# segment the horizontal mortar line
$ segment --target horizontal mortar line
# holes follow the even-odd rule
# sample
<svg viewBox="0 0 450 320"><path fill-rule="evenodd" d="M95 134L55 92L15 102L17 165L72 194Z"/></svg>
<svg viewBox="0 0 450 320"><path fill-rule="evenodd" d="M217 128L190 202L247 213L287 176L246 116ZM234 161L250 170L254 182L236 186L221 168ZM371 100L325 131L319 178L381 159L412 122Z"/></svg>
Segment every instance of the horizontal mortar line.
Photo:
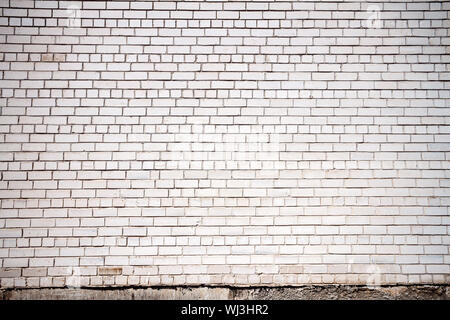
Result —
<svg viewBox="0 0 450 320"><path fill-rule="evenodd" d="M238 22L257 21L311 21L364 21L370 18L370 14L379 13L373 20L388 21L429 20L447 20L447 16L437 17L432 16L433 13L449 12L450 9L434 9L430 8L418 9L410 9L384 10L369 11L362 9L357 10L341 9L321 9L288 9L278 10L273 8L254 10L233 10L217 9L213 10L191 9L149 9L145 10L133 9L88 9L80 8L81 14L79 18L82 21L104 20L109 21L153 21L160 22L165 21L184 22L193 21L197 22L208 21ZM47 8L34 8L3 7L4 10L10 10L3 12L2 18L13 18L46 19L67 20L68 16L60 15L61 11L66 11L65 9ZM125 17L123 13L145 13L151 13L145 17ZM51 15L30 15L34 9L46 10ZM310 17L311 13L314 15L319 12L323 14L330 13L330 18L326 17ZM217 18L217 13L224 14L238 14L238 17L223 17ZM343 13L357 14L361 17L336 17ZM180 12L184 12L192 13L191 17L179 17L175 16ZM263 17L269 15L272 13L285 13L284 17ZM83 16L83 12L90 13L97 12L100 14L95 17ZM198 13L210 13L212 17L200 17L196 15ZM248 17L248 13L261 13L260 17ZM168 14L168 17L157 17L156 14ZM296 14L303 14L308 16L302 17L295 17ZM25 14L20 14L19 10L27 10ZM56 26L52 25L50 27L69 27L66 25ZM398 14L399 17L388 17L393 14ZM116 13L114 17L109 17L113 11ZM107 28L124 28L123 26L117 27L112 26ZM89 28L99 28L95 26L89 26ZM117 13L122 13L120 18ZM20 26L14 25L10 27L18 27ZM44 27L41 24L36 27ZM292 16L287 19L287 15ZM408 17L409 13L413 16ZM26 25L28 28L33 26ZM12 10L17 12L9 12ZM83 28L83 26L75 28Z"/></svg>
<svg viewBox="0 0 450 320"><path fill-rule="evenodd" d="M50 52L44 49L35 51L4 51L4 55L22 54L39 56L51 54L69 56L96 56L100 55L121 56L160 56L165 55L170 56L181 57L221 55L226 56L240 55L253 57L258 56L277 56L282 58L293 57L328 55L335 56L346 56L348 55L352 57L370 55L380 58L384 56L400 55L407 57L424 56L434 58L448 55L444 52L440 53L433 52L425 53L422 50L417 52L395 52L388 53L370 52L352 53L354 52L338 53L322 52L317 53L297 52L246 52L239 53L235 52L218 52L205 53L195 52L191 53L173 52L168 52L167 49L182 48L188 47L196 49L203 49L207 48L212 49L230 48L234 49L257 48L261 49L281 47L285 49L303 49L325 47L329 49L345 48L354 49L370 47L374 49L381 48L389 48L396 47L401 49L414 48L445 48L445 45L405 44L394 44L390 45L374 44L370 45L356 44L328 45L317 44L317 45L310 44L260 45L223 45L219 44L209 45L194 44L184 45L156 45L152 44L138 45L114 45L92 44L78 44L68 45L55 43L51 44L3 43L3 45L20 46L34 46L49 47L53 46L78 47L91 47L95 45L102 47L111 47L115 46L116 52L92 52L78 51L74 52L70 51L57 50ZM51 65L56 63L65 64L98 63L138 65L143 64L182 64L186 63L193 64L246 64L250 65L288 63L308 65L319 64L334 64L331 62L301 62L300 60L293 62L261 61L260 62L234 61L144 61L114 61L110 60L99 61L75 60L70 60L1 60L5 63L38 63ZM369 65L392 64L438 64L443 63L438 61L428 62L419 61L413 62L351 62L351 64L365 64ZM153 47L164 47L165 52L145 52L141 50L138 52L127 52L119 49L126 49L126 47L133 47L148 48ZM345 62L338 62L344 65ZM23 69L23 71L28 71L28 69ZM44 69L41 71L48 71Z"/></svg>
<svg viewBox="0 0 450 320"><path fill-rule="evenodd" d="M165 206L151 206L148 205L140 207L113 206L97 207L73 207L71 206L62 208L60 207L48 207L44 206L40 207L14 208L0 208L3 209L21 209L25 210L30 209L108 209L112 208L123 209L161 209L159 210L170 208L187 208L184 206L175 206L171 205ZM352 208L364 208L372 205L366 204L368 205L336 205L332 206L324 205L292 206L288 208L312 208L310 207L319 208L340 208L348 206ZM238 206L230 207L220 206L193 206L190 208L211 208L215 209L236 208L268 208L268 206ZM388 208L424 208L422 205L411 205L407 204L405 205L377 205L377 207ZM140 197L136 198L122 198L125 199L134 200L143 198L148 199L169 199L168 197ZM363 198L361 197L369 198L369 196L337 196L333 198ZM437 196L408 196L408 198L441 198ZM27 200L22 198L4 198L1 200L12 201L10 200L16 201ZM243 199L265 199L266 196L262 197L237 197ZM425 208L441 208L447 206L437 205L428 205ZM97 199L117 199L117 197L105 197L103 198L94 198ZM67 198L53 198L53 200L72 199L71 197ZM32 200L46 200L42 198L29 198ZM320 214L308 214L305 216L320 216ZM73 198L74 199L89 199L89 197L83 198ZM219 199L227 199L224 197L216 197ZM304 197L305 198L315 198L314 196ZM381 196L375 198L386 198L386 196L382 197ZM177 197L172 197L171 199L177 199ZM190 199L197 199L195 196ZM272 197L276 199L281 197ZM289 199L289 197L284 197L285 199ZM352 215L360 215L358 214L349 214ZM269 208L273 208L272 204ZM331 198L329 197L321 197L324 198ZM236 198L235 196L230 199ZM188 197L183 199L189 199ZM213 199L211 197L207 199ZM400 215L404 216L405 214Z"/></svg>
<svg viewBox="0 0 450 320"><path fill-rule="evenodd" d="M92 219L101 220L112 218L147 218L151 219L158 218L189 219L200 218L204 219L229 218L233 219L252 218L265 218L269 219L276 218L297 218L301 220L306 217L321 217L323 218L350 217L389 218L403 217L404 218L415 218L415 217L427 219L432 218L441 220L437 223L421 222L403 223L405 222L395 223L394 220L383 223L370 223L362 222L349 224L349 222L324 224L315 222L303 223L299 222L284 224L283 225L307 226L305 225L326 226L332 225L335 226L399 226L448 226L441 219L449 217L445 214L427 215L423 213L419 214L405 214L393 213L383 214L377 213L377 215L369 214L361 214L343 213L328 215L310 215L300 212L297 214L259 215L255 213L252 215L241 214L235 215L226 214L214 215L185 215L181 216L161 215L142 215L138 216L132 215L127 216L119 215L98 216L94 215L85 216L81 215L71 215L68 211L75 209L74 211L90 211L98 209L103 210L105 207L94 208L77 208L66 207L64 208L52 208L48 210L53 212L57 210L68 212L63 216L46 216L45 214L41 216L29 216L23 215L2 217L3 220L26 220L57 219L61 220L66 218L92 220ZM68 226L71 227L152 227L156 225L139 225L135 224L131 225L104 225L86 225ZM205 226L243 226L234 224L210 224L204 225L200 222L181 226L181 227L202 225ZM247 227L260 226L277 226L282 224L268 223L259 223L254 225L242 224ZM38 210L43 211L49 208L25 208L21 209L7 209L19 211ZM32 228L52 228L56 226L29 226ZM8 229L14 229L23 228L22 226L9 226ZM164 226L179 227L180 225L170 225ZM272 207L260 207L262 208L274 208ZM150 207L140 208L141 209L147 209ZM275 207L278 209L286 207ZM298 207L288 207L292 209ZM250 208L248 207L238 207L241 208ZM106 207L108 210L112 207ZM250 207L254 209L259 207ZM124 208L127 209L135 209L133 208ZM61 225L60 227L68 227Z"/></svg>
<svg viewBox="0 0 450 320"><path fill-rule="evenodd" d="M253 12L323 12L321 11L333 13L340 12L355 12L370 13L363 9L345 9L333 8L327 9L315 8L294 8L292 6L288 9L271 8L270 4L288 4L299 3L295 1L289 1L285 2L281 1L237 1L233 3L269 4L269 6L261 9L251 9L247 8L243 9L221 8L210 9L206 8L202 9L201 4L210 3L202 1L190 1L187 3L200 4L200 8L144 8L89 8L79 7L80 11L85 11L89 12L93 11L106 13L109 11L115 12L119 11L124 12L165 12L169 13L176 12L223 12L225 13L232 12L240 13ZM387 4L396 3L405 4L405 8L399 9L384 9L379 12L436 12L441 12L443 9L434 9L430 8L422 9L407 8L407 4L415 5L418 4L422 4L435 3L435 1L414 1L410 2L400 1L388 1ZM56 7L47 8L37 7L25 7L16 6L12 7L4 7L4 9L17 10L30 10L37 9L45 11L64 11L68 9L67 7ZM317 1L308 1L305 3L320 4L324 3L327 4L367 4L367 1L323 1L319 0ZM380 1L371 1L370 4L386 4L386 2ZM227 4L227 2L214 2L220 4L224 3ZM132 3L134 2L129 0L128 2ZM177 3L182 1L174 1ZM140 3L138 1L134 3ZM66 17L58 17L62 18Z"/></svg>
<svg viewBox="0 0 450 320"><path fill-rule="evenodd" d="M199 39L210 38L221 38L226 39L230 38L255 39L270 39L274 38L299 39L315 39L319 38L350 39L380 39L380 37L399 39L418 38L434 38L447 39L448 36L430 34L426 35L418 35L410 34L406 35L386 34L372 35L364 34L360 35L332 34L328 35L324 33L320 34L305 36L307 35L285 35L285 36L277 34L257 35L204 35L187 35L183 34L170 36L161 36L155 35L149 36L117 34L115 35L97 35L93 34L76 36L78 35L40 34L4 34L5 36L12 37L50 38L54 37L59 39L64 38L73 38L77 37L92 38L100 38L104 39L113 38L129 38L133 39L138 38L146 38L151 39L162 38L166 39L171 38L195 38ZM41 42L35 43L27 42L26 45L37 45L54 44L56 43ZM151 44L131 44L130 42L129 46L147 46ZM84 43L66 43L63 45L79 45ZM295 29L284 29L287 30L295 30L304 31L310 29ZM124 44L110 44L100 43L103 45L126 45ZM174 44L157 44L157 46L163 46L172 45ZM7 43L15 46L21 44L21 42L17 43ZM411 30L410 28L406 29L389 29L392 30ZM431 29L438 31L443 31L447 29ZM310 30L317 30L315 27ZM351 29L341 29L344 30L353 30ZM195 28L191 28L188 30L192 30ZM319 29L323 31L327 29Z"/></svg>
<svg viewBox="0 0 450 320"><path fill-rule="evenodd" d="M445 74L450 73L450 71L438 71L432 70L416 71L412 70L404 71L396 71L382 70L378 71L346 70L332 70L328 71L324 70L295 70L289 71L283 70L253 71L248 70L244 71L224 70L197 70L193 71L175 70L166 71L160 70L125 70L121 71L113 70L86 70L85 69L61 69L55 70L49 69L45 70L1 69L0 71L9 72L65 72L69 73L74 72L78 75L94 73L96 74L109 73L123 74L136 73L164 74L168 73L205 74L234 74L247 75L250 73L257 73L262 75L283 74L293 74L302 73L311 75L324 73L327 74L359 74L402 75L410 73L421 75L436 74ZM389 80L381 79L375 80L371 79L367 80L339 79L341 80L327 79L322 80L302 79L222 79L218 78L210 79L162 79L154 78L142 79L94 78L19 78L4 78L0 80L15 81L94 81L112 81L116 82L123 81L153 81L160 82L167 81L206 82L213 81L236 82L260 82L273 81L282 83L290 81L305 82L327 82L331 83L340 81L355 82L396 82L396 83L408 81L420 82L431 81L441 81L445 82L450 81L450 79L409 79L397 79ZM249 64L240 62L219 63L211 62L199 63L179 63L171 62L166 65L178 64L176 65L191 64L195 64L201 67L207 66L211 64L227 66L228 65L244 65L248 66L263 65L268 65L272 67L279 65L320 66L386 66L385 67L403 65L415 66L419 65L432 66L447 64L443 62L429 63L424 62L416 63L399 64L395 63L376 63L372 64L362 63L326 63L306 64L289 62L265 63L253 63ZM85 66L96 63L94 62L66 62L61 64L80 64ZM39 61L8 61L7 63L47 63ZM149 64L159 64L164 65L164 63L149 62ZM148 90L158 90L158 88L145 88ZM112 62L96 62L97 63L107 64ZM346 99L344 98L327 98L330 99ZM48 64L60 63L62 62L51 62ZM129 66L140 65L136 63ZM256 90L254 89L242 88L248 90ZM19 89L30 89L28 87ZM116 88L105 87L105 88L116 89Z"/></svg>
<svg viewBox="0 0 450 320"><path fill-rule="evenodd" d="M379 19L378 21L389 23L389 25L378 28L369 28L363 25L356 25L349 27L336 25L330 26L323 26L319 29L315 26L292 25L280 26L257 26L253 25L249 26L239 25L240 26L222 25L211 26L187 25L175 25L165 26L161 25L131 26L83 26L75 28L70 28L65 25L53 26L55 25L11 25L3 24L5 35L35 35L37 34L25 34L23 30L44 30L47 32L53 30L71 30L64 33L58 31L58 36L71 36L73 37L86 35L86 30L106 30L102 33L96 34L91 34L91 36L146 36L144 35L130 34L129 31L135 31L140 30L149 31L172 30L219 30L224 29L231 30L323 30L354 30L366 30L372 33L396 30L408 30L413 32L420 30L446 30L446 25L431 25L422 26L416 25L409 27L401 26L397 26L399 20L404 24L410 22L417 22L421 21L430 22L440 21L445 22L449 19L445 17L436 19L428 18L419 18L409 19L401 18ZM310 22L316 22L320 23L327 22L362 22L367 20L363 18L357 19L351 18L343 19L339 18L333 19L319 19L297 18L272 20L274 19L233 20L215 19L206 21L239 22L237 23L262 21L269 22ZM156 19L147 18L131 21L156 22L162 22L168 20L175 23L180 22L186 23L189 21L201 22L201 20L185 19ZM128 19L119 19L97 18L92 20L100 20L112 22L123 22ZM104 33L107 31L128 31L125 33L116 33L118 34ZM52 35L46 33L42 34L37 35L47 36ZM150 34L146 37L154 37L155 35ZM17 19L27 17L10 17ZM41 20L45 18L35 18ZM369 35L368 36L375 37L375 35ZM50 19L59 19L57 18L47 18Z"/></svg>
<svg viewBox="0 0 450 320"><path fill-rule="evenodd" d="M176 225L178 226L160 224L148 225L139 225L133 224L116 226L118 225L101 225L91 226L87 225L83 226L50 226L41 227L37 226L9 227L4 228L4 230L13 229L22 229L26 230L31 229L46 229L50 230L59 229L81 229L116 228L157 228L161 227L180 228L192 227L193 228L199 227L200 228L215 228L219 227L228 228L240 228L245 227L249 228L288 227L336 227L405 227L448 227L448 225L442 224L412 224L408 225L402 224L394 224L390 223L386 224L362 224L358 225L352 224L324 224L320 223L312 224L267 224L263 225L259 224L224 225L218 224L208 224L206 225L201 223L197 225ZM324 235L313 232L296 233L293 232L289 235ZM373 233L361 232L365 235L380 235L380 233ZM388 235L405 235L405 233L388 233ZM60 219L77 219L72 217L57 218ZM428 235L433 233L417 233L415 234ZM78 236L81 237L96 237L92 235L87 235L85 236ZM438 235L447 236L447 233L442 233ZM24 236L27 238L32 238L36 236ZM39 218L33 218L33 220L39 220ZM119 217L123 219L127 217ZM230 216L225 217L230 219ZM77 237L75 236L67 236L70 237ZM344 235L341 232L340 235ZM409 236L412 233L408 233ZM350 234L355 234L353 233L347 233ZM146 237L142 235L141 237ZM93 217L88 218L92 219Z"/></svg>
<svg viewBox="0 0 450 320"><path fill-rule="evenodd" d="M89 13L96 12L101 13L95 17L87 17L82 14L79 18L80 21L96 21L100 20L111 21L148 21L163 22L167 21L176 22L191 22L189 21L202 22L206 21L213 22L217 21L226 22L247 22L268 21L273 22L294 21L365 21L370 18L370 14L379 13L373 20L386 21L414 21L423 20L427 21L440 20L447 20L447 16L437 17L433 17L433 14L450 11L445 9L434 10L429 8L420 10L407 9L367 11L362 9L358 10L314 10L289 9L281 10L270 9L252 10L199 10L195 9L187 10L160 10L156 9L148 10L129 9L131 10L91 9L82 9L79 11ZM4 11L2 17L6 19L17 18L26 18L36 20L42 19L65 20L69 18L59 14L62 9L53 9L50 16L42 15L30 15L31 11L24 14ZM126 17L122 13L145 13L151 13L145 17ZM230 13L240 15L237 17L223 17L217 18L217 13L224 14ZM189 12L193 14L189 17L177 17L178 12ZM263 17L269 15L272 13L285 13L284 17ZM211 13L211 17L199 17L195 13ZM320 13L324 14L329 13L330 17L314 17L315 13ZM261 13L260 17L248 17L248 13ZM8 8L4 7L3 10L28 10L25 8ZM338 17L344 13L353 14L353 17ZM57 26L51 25L48 27L60 27L71 28L64 24ZM168 17L157 17L156 14L168 14ZM110 11L122 14L110 17L111 13ZM108 26L105 28L126 28L124 27ZM296 14L303 14L306 16L295 17ZM101 28L96 26L88 26L88 28ZM398 17L388 16L398 13ZM13 25L9 27L20 27L21 25ZM85 27L81 25L80 27L74 27L77 29ZM38 25L35 27L46 27L46 26ZM421 13L423 13L419 16L413 16ZM163 28L160 25L155 28ZM28 28L33 26L25 25ZM412 16L408 17L410 12Z"/></svg>
<svg viewBox="0 0 450 320"><path fill-rule="evenodd" d="M433 45L427 44L375 44L368 45L358 44L263 44L265 45L259 44L255 45L251 44L235 44L231 45L227 44L198 44L194 43L190 44L166 44L162 45L149 43L145 44L127 44L81 43L76 43L68 44L65 42L39 42L35 43L31 42L3 42L2 45L36 45L49 46L53 45L74 46L92 46L92 45L121 47L128 46L149 47L153 46L176 47L229 47L237 48L256 47L281 47L285 48L296 47L304 47L308 48L321 47L326 47L330 48L339 47L350 47L355 48L366 47L374 47L378 48L389 47L398 47L402 48L409 47L422 47L426 48L431 47L444 47L449 46L444 44L437 44ZM219 38L224 39L231 39L229 38L245 39L250 37L243 38L239 37L228 36ZM290 37L276 36L277 39L282 38L288 39L299 38L294 36ZM241 53L247 55L263 55L263 53ZM194 53L174 53L174 55L189 55ZM39 53L30 51L26 52L21 51L20 53ZM399 37L399 39L407 39L411 37ZM93 53L79 52L84 55ZM41 51L44 53L59 53L57 52L47 52ZM413 55L413 53L406 53L403 55ZM121 54L119 53L102 53L105 54ZM66 61L55 61L63 64ZM174 38L172 37L156 37L159 38ZM14 51L7 51L3 53L11 53ZM376 53L372 55L382 55L384 54ZM266 55L275 54L277 53L266 53ZM306 55L304 52L300 55ZM340 39L335 37L332 39ZM63 54L67 52L59 52ZM75 54L70 52L67 54ZM447 55L446 51L443 55ZM203 53L203 55L207 55L207 53ZM430 38L428 36L423 38ZM436 53L430 55L437 55ZM230 55L230 53L224 53ZM360 55L364 55L362 52Z"/></svg>
<svg viewBox="0 0 450 320"><path fill-rule="evenodd" d="M273 88L261 88L259 89L242 89L247 91L260 90L295 90L299 91L303 90L336 91L384 91L388 90L409 91L422 91L426 90L431 91L438 91L443 90L448 92L449 88L425 88L413 89L415 88L407 89L385 89L369 88L361 89L357 88L353 89L330 89L308 88L287 89ZM235 88L210 88L212 87L194 88L187 87L185 88L171 88L157 89L135 88L113 88L110 90L239 90ZM77 86L76 88L58 87L54 87L40 88L36 87L27 89L41 89L45 90L52 89L70 90L83 89L92 89L92 87L84 86ZM433 82L447 82L447 80L425 80L421 81L413 80L405 80L401 81L395 81L399 83L406 82L416 82L420 83ZM198 99L278 99L276 98L195 98ZM207 80L210 81L217 81L231 83L236 82L232 80ZM347 82L357 83L360 82L373 82L366 80L355 81L347 80ZM145 99L171 99L176 100L180 98L164 98L142 98ZM148 81L146 80L133 80L116 80L119 81L127 81L131 82L142 81ZM383 80L381 81L376 81L373 83L393 82L388 80ZM277 98L280 99L290 99L295 100L303 98ZM166 80L173 82L179 81L182 82L188 80ZM56 97L47 97L44 99L61 99ZM296 81L300 82L305 80L291 80L289 81ZM135 99L133 98L116 98L119 99ZM415 99L413 98L396 98L399 99ZM374 98L359 98L362 99L376 99ZM323 82L323 80L315 80L318 82ZM19 87L11 89L24 89ZM437 99L448 99L446 98L434 98ZM58 80L60 81L69 81L71 80ZM280 81L273 80L273 82L278 82ZM329 98L320 98L323 99L331 99ZM102 98L106 100L110 98ZM382 98L385 99L392 99L390 98ZM316 82L314 81L306 80L312 82ZM266 80L260 80L265 82ZM93 99L99 99L98 97ZM59 81L57 80L51 80L54 81Z"/></svg>
<svg viewBox="0 0 450 320"><path fill-rule="evenodd" d="M135 224L119 225L110 224L96 225L86 225L68 226L64 225L58 226L27 226L27 227L40 229L63 228L79 228L116 227L120 228L125 227L153 227L157 226L178 227L189 227L193 226L212 227L218 226L229 227L238 226L253 227L276 226L342 226L346 227L353 226L371 227L376 226L403 226L407 227L414 226L450 226L442 222L436 223L397 223L389 221L385 223L351 223L345 222L340 224L336 223L325 224L316 222L302 223L290 223L278 224L274 223L256 224L204 224L201 222L192 224L176 225L154 223L150 225ZM81 219L90 220L94 219L123 218L152 218L150 219L159 218L163 219L166 218L204 218L208 219L223 218L235 218L239 219L244 218L289 218L297 218L312 217L312 215L307 215L301 213L293 215L240 215L221 215L207 216L203 215L175 216L94 216L73 216L69 215L56 217L48 216L42 216L38 217L34 216L11 216L1 218L4 220L39 220L58 219L60 220L68 218L73 219ZM363 215L348 214L320 215L314 215L316 217L322 217L326 218L333 217L363 217L376 218L381 217L386 218L405 217L444 218L448 217L446 214L438 215L412 214L408 215L391 214ZM23 226L6 227L6 229L17 229L26 228ZM83 208L75 208L79 210L86 210ZM22 210L30 210L28 208Z"/></svg>
<svg viewBox="0 0 450 320"><path fill-rule="evenodd" d="M324 199L327 198L406 198L422 199L433 198L442 198L444 199L449 197L437 196L347 196L341 195L343 196L336 196L320 197ZM255 196L234 196L232 197L205 197L202 199L267 199L265 198L273 199L277 199L281 197ZM200 197L155 197L144 196L136 198L129 197L125 197L119 198L122 199L132 200L143 199L197 199ZM120 199L115 197L75 197L71 197L57 198L50 198L56 200L67 199ZM27 198L26 196L21 198L2 198L2 200L29 200L38 199L45 200L44 198L40 197ZM299 196L293 196L289 197L287 196L282 199L305 198L309 198L314 199L319 196L307 196L303 197ZM175 206L171 205L166 206L159 206L156 208L187 208L183 205ZM210 208L240 208L237 206L230 206L226 207L222 206L215 207L207 207ZM151 207L123 207L117 206L117 208L153 208ZM323 207L323 205L310 205L307 207ZM360 207L369 207L373 206L369 204L367 205L360 205ZM376 206L379 207L392 207L392 205L387 205L385 206ZM442 207L442 205L437 205L435 206L427 206L430 207ZM345 207L349 205L341 205L338 207ZM408 205L398 207L409 207ZM359 188L353 188L359 190ZM205 206L200 208L206 208Z"/></svg>
<svg viewBox="0 0 450 320"><path fill-rule="evenodd" d="M138 30L142 29L187 30L207 30L211 29L226 30L240 29L247 30L318 30L316 26L311 26L269 27L241 27L221 26L209 27L191 26L182 28L169 26L165 27L148 27L144 26L138 27L108 27L84 26L77 29L88 30L101 30L108 29L112 30L121 29L127 29ZM382 27L375 30L446 30L446 26L430 26L428 27L413 27L409 28L403 27ZM366 21L366 19L344 19L320 19L322 20L314 19L283 19L274 21L320 21L322 22L329 21ZM363 26L350 28L346 27L328 27L324 26L319 30L369 30L373 33L377 33L372 28L368 28ZM400 21L405 22L412 21L416 22L423 21L446 21L448 18L432 19L386 19L380 21ZM16 26L12 26L4 24L0 24L0 27L11 28L59 28L64 29L68 26L60 26L56 27L52 26L36 26L32 27L24 25ZM72 34L57 35L60 36L70 36L74 37L79 36L85 36L85 33L79 34L74 33ZM141 19L141 21L164 21L166 20L145 19L147 20ZM122 21L125 19L102 19L100 18L96 20L115 20ZM378 38L380 35L367 35L367 37L371 37ZM94 36L105 36L103 33L98 35L91 35ZM245 20L255 22L259 20ZM11 17L14 18L27 18L25 17ZM128 34L124 34L124 36L132 36ZM22 34L18 34L14 33L14 35L24 35ZM42 34L42 36L47 36L47 34ZM183 22L188 20L179 20ZM239 22L244 20L235 20ZM400 37L404 37L408 35L403 35ZM47 18L51 20L55 18ZM265 36L257 36L261 38ZM274 20L264 20L267 21L272 21ZM115 35L120 37L120 34ZM151 35L149 37L156 37Z"/></svg>

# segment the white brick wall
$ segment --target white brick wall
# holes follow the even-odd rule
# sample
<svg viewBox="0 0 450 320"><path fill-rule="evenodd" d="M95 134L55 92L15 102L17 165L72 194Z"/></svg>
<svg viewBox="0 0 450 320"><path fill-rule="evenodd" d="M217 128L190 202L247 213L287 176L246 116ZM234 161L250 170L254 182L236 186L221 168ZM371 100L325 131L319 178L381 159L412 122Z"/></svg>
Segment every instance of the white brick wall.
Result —
<svg viewBox="0 0 450 320"><path fill-rule="evenodd" d="M259 1L77 2L0 0L0 287L54 287L77 284L85 286L144 285L289 285L339 283L356 284L449 283L450 265L449 238L450 168L449 1Z"/></svg>

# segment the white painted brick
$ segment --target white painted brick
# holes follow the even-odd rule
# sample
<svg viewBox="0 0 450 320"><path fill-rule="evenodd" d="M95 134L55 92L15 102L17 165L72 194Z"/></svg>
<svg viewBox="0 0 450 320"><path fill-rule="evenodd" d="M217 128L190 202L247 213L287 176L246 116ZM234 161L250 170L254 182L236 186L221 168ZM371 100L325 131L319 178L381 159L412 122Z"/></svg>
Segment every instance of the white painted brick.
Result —
<svg viewBox="0 0 450 320"><path fill-rule="evenodd" d="M448 276L448 141L448 80L445 30L448 4L380 1L380 23L368 26L368 4L312 1L302 2L176 2L88 1L81 3L81 28L69 28L53 21L67 19L67 1L11 0L2 5L1 63L0 168L0 267L20 270L17 279L3 278L0 286L64 286L68 266L85 266L81 280L88 286L168 284L255 284L366 283L371 261L384 264L383 284L445 282ZM117 278L97 276L97 267L123 267ZM359 274L350 274L346 265L352 256L352 268Z"/></svg>

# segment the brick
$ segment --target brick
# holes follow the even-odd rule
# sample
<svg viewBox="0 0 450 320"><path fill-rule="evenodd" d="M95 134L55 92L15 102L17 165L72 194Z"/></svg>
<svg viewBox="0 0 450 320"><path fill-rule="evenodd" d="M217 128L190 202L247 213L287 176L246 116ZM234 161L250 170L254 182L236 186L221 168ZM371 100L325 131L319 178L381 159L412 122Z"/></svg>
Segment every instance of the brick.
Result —
<svg viewBox="0 0 450 320"><path fill-rule="evenodd" d="M447 40L444 36L447 3L405 2L378 2L379 16L369 4L312 1L304 2L174 2L80 1L81 27L70 28L45 18L67 19L69 2L13 0L2 3L2 31L0 121L0 248L1 286L64 286L79 264L83 285L94 286L201 283L207 285L312 284L360 284L369 281L371 263L383 264L382 284L445 282L448 276L448 141L448 73Z"/></svg>

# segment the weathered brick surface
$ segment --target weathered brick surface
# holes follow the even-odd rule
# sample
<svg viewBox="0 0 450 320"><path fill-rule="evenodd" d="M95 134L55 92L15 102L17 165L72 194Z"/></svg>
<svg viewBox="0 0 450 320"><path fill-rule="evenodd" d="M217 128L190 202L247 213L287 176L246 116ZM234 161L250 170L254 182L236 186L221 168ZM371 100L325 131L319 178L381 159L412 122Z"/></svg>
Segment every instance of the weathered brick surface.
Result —
<svg viewBox="0 0 450 320"><path fill-rule="evenodd" d="M0 5L0 287L120 286L133 285L255 285L448 283L450 271L449 236L450 165L449 2L433 1L218 1L78 2L1 0Z"/></svg>

